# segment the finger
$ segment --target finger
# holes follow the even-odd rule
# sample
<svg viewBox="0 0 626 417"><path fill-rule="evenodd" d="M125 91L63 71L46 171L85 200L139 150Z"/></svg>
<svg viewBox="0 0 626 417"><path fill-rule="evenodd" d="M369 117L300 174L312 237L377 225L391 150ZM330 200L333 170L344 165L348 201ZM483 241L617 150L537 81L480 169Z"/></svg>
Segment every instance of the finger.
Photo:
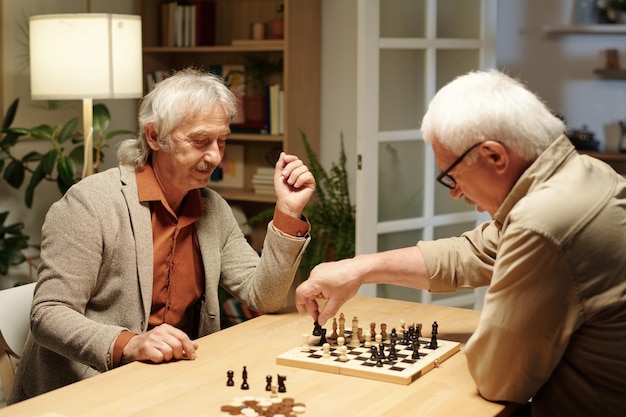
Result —
<svg viewBox="0 0 626 417"><path fill-rule="evenodd" d="M184 348L183 358L187 359L192 360L196 359L197 355L196 356L196 351L198 347L197 343L193 342L192 341L188 339L188 340L183 342L183 350Z"/></svg>
<svg viewBox="0 0 626 417"><path fill-rule="evenodd" d="M324 323L331 318L335 316L340 307L344 303L335 301L334 297L330 297L322 308L320 312L319 311L318 321L320 324Z"/></svg>

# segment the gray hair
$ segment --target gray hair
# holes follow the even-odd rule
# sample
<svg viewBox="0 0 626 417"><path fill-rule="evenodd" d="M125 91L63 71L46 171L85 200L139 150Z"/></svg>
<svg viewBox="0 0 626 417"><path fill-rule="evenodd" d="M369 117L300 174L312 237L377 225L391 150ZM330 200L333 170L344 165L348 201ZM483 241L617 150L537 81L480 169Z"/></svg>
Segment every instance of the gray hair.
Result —
<svg viewBox="0 0 626 417"><path fill-rule="evenodd" d="M565 123L552 113L539 97L531 92L520 82L497 70L493 69L485 71L475 71L458 77L438 91L430 103L421 125L424 142L429 143L435 140L450 151L459 154L475 143L487 140L494 140L500 142L527 161L533 161L558 137L566 131ZM474 159L469 154L468 163Z"/></svg>
<svg viewBox="0 0 626 417"><path fill-rule="evenodd" d="M237 98L229 89L220 77L191 68L187 68L178 72L156 84L155 88L142 99L139 110L137 138L126 140L120 144L117 153L118 160L120 164L140 167L144 165L151 153L145 134L145 126L151 124L158 135L158 141L161 149L170 149L172 145L171 134L174 128L190 118L207 109L212 109L219 106L226 110L232 117L236 114L237 104Z"/></svg>

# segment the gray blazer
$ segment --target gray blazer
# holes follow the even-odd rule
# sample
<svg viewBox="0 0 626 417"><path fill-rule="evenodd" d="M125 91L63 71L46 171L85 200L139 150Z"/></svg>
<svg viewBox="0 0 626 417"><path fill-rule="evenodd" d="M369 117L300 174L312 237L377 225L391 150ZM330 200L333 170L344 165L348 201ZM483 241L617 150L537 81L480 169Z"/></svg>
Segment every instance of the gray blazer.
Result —
<svg viewBox="0 0 626 417"><path fill-rule="evenodd" d="M72 188L48 211L42 231L41 264L31 312L31 330L8 402L13 403L86 378L107 370L107 357L114 341L123 329L138 333L146 331L151 308L152 292L153 255L150 207L139 202L134 167L122 166L85 178ZM249 246L236 221L228 204L215 192L209 189L201 189L206 211L197 224L197 232L205 274L205 296L200 308L199 336L219 331L220 319L218 284L258 312L275 312L283 307L302 255L310 239L291 237L275 229L271 222L268 228L261 257Z"/></svg>

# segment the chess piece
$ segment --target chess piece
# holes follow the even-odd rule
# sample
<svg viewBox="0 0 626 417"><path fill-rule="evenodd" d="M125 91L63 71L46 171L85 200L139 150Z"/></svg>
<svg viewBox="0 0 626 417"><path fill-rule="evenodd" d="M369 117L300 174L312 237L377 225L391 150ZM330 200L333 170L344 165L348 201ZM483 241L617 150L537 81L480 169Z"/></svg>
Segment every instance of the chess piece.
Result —
<svg viewBox="0 0 626 417"><path fill-rule="evenodd" d="M413 358L411 359L419 359L419 341L416 340L412 342L412 350L413 352L411 357Z"/></svg>
<svg viewBox="0 0 626 417"><path fill-rule="evenodd" d="M246 366L243 367L242 375L242 379L243 381L241 387L242 390L248 390L249 388L248 382L247 381L248 375Z"/></svg>
<svg viewBox="0 0 626 417"><path fill-rule="evenodd" d="M304 352L308 351L310 349L308 341L309 337L309 335L307 334L302 334L302 336L301 351Z"/></svg>
<svg viewBox="0 0 626 417"><path fill-rule="evenodd" d="M371 343L371 334L367 329L364 333L364 339L365 337L364 346L366 348L368 348L372 346Z"/></svg>
<svg viewBox="0 0 626 417"><path fill-rule="evenodd" d="M375 322L371 322L370 325L370 332L373 338L374 337L375 337L377 333L376 334L375 326L376 326Z"/></svg>
<svg viewBox="0 0 626 417"><path fill-rule="evenodd" d="M233 377L234 377L234 373L232 370L228 370L227 373L227 381L226 385L229 386L234 386L234 382Z"/></svg>
<svg viewBox="0 0 626 417"><path fill-rule="evenodd" d="M314 323L314 328L312 332L312 335L315 336L320 336L321 334L321 326L316 320Z"/></svg>
<svg viewBox="0 0 626 417"><path fill-rule="evenodd" d="M438 326L437 322L435 321L432 326L431 340L429 346L430 349L436 349L438 346L437 342Z"/></svg>
<svg viewBox="0 0 626 417"><path fill-rule="evenodd" d="M322 347L323 347L323 353L322 358L325 359L330 359L330 345L329 343L325 343Z"/></svg>
<svg viewBox="0 0 626 417"><path fill-rule="evenodd" d="M348 350L346 345L341 345L338 350L340 354L339 359L342 362L347 362L348 358L347 357L347 350Z"/></svg>
<svg viewBox="0 0 626 417"><path fill-rule="evenodd" d="M346 338L345 337L345 318L343 313L340 313L339 324L339 332L338 337Z"/></svg>
<svg viewBox="0 0 626 417"><path fill-rule="evenodd" d="M286 376L278 374L277 376L278 382L278 392L283 393L288 392L286 391L285 380L287 379Z"/></svg>
<svg viewBox="0 0 626 417"><path fill-rule="evenodd" d="M370 348L370 354L371 352L370 360L374 361L375 360L376 360L378 356L378 352L376 346L372 345Z"/></svg>
<svg viewBox="0 0 626 417"><path fill-rule="evenodd" d="M267 375L266 378L266 385L265 390L267 391L271 391L272 376L271 375Z"/></svg>
<svg viewBox="0 0 626 417"><path fill-rule="evenodd" d="M388 336L386 331L386 327L387 327L386 323L381 323L380 328L381 326L381 334L382 340L387 340Z"/></svg>
<svg viewBox="0 0 626 417"><path fill-rule="evenodd" d="M315 345L319 346L323 346L323 344L327 343L326 334L327 329L323 328L321 328L320 331L321 336L319 342Z"/></svg>
<svg viewBox="0 0 626 417"><path fill-rule="evenodd" d="M394 341L390 343L390 347L388 357L389 361L392 362L396 360L397 360L396 345L395 341Z"/></svg>
<svg viewBox="0 0 626 417"><path fill-rule="evenodd" d="M358 320L356 316L354 316L352 322L352 331L349 346L354 347L359 347L360 345L360 341L358 335Z"/></svg>

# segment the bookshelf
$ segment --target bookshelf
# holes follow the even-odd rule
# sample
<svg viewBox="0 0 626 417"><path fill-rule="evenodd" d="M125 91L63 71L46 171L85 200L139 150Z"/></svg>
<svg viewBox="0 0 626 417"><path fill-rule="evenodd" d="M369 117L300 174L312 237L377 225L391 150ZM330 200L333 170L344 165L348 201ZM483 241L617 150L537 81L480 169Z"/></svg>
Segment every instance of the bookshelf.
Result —
<svg viewBox="0 0 626 417"><path fill-rule="evenodd" d="M258 167L271 167L270 161L282 150L297 155L308 163L299 131L305 132L314 150L319 153L320 117L320 33L321 8L319 0L194 0L186 3L204 6L211 1L214 5L215 28L213 45L199 44L195 46L168 46L163 43L162 6L167 0L137 0L137 13L142 16L143 34L143 56L144 74L162 70L177 70L191 65L207 71L212 66L236 64L246 65L250 56L261 56L271 60L283 60L282 73L273 77L272 82L282 85L283 103L282 134L250 133L249 129L244 133L237 132L234 127L229 143L244 144L244 188L215 188L231 204L241 206L248 217L254 215L263 204L270 206L274 201L273 194L259 194L254 192L252 179ZM261 22L267 24L278 17L283 17L283 38L250 40L251 24ZM196 19L196 25L205 30L211 23ZM253 236L253 246L258 249L261 242L255 242ZM282 12L277 12L282 4Z"/></svg>

